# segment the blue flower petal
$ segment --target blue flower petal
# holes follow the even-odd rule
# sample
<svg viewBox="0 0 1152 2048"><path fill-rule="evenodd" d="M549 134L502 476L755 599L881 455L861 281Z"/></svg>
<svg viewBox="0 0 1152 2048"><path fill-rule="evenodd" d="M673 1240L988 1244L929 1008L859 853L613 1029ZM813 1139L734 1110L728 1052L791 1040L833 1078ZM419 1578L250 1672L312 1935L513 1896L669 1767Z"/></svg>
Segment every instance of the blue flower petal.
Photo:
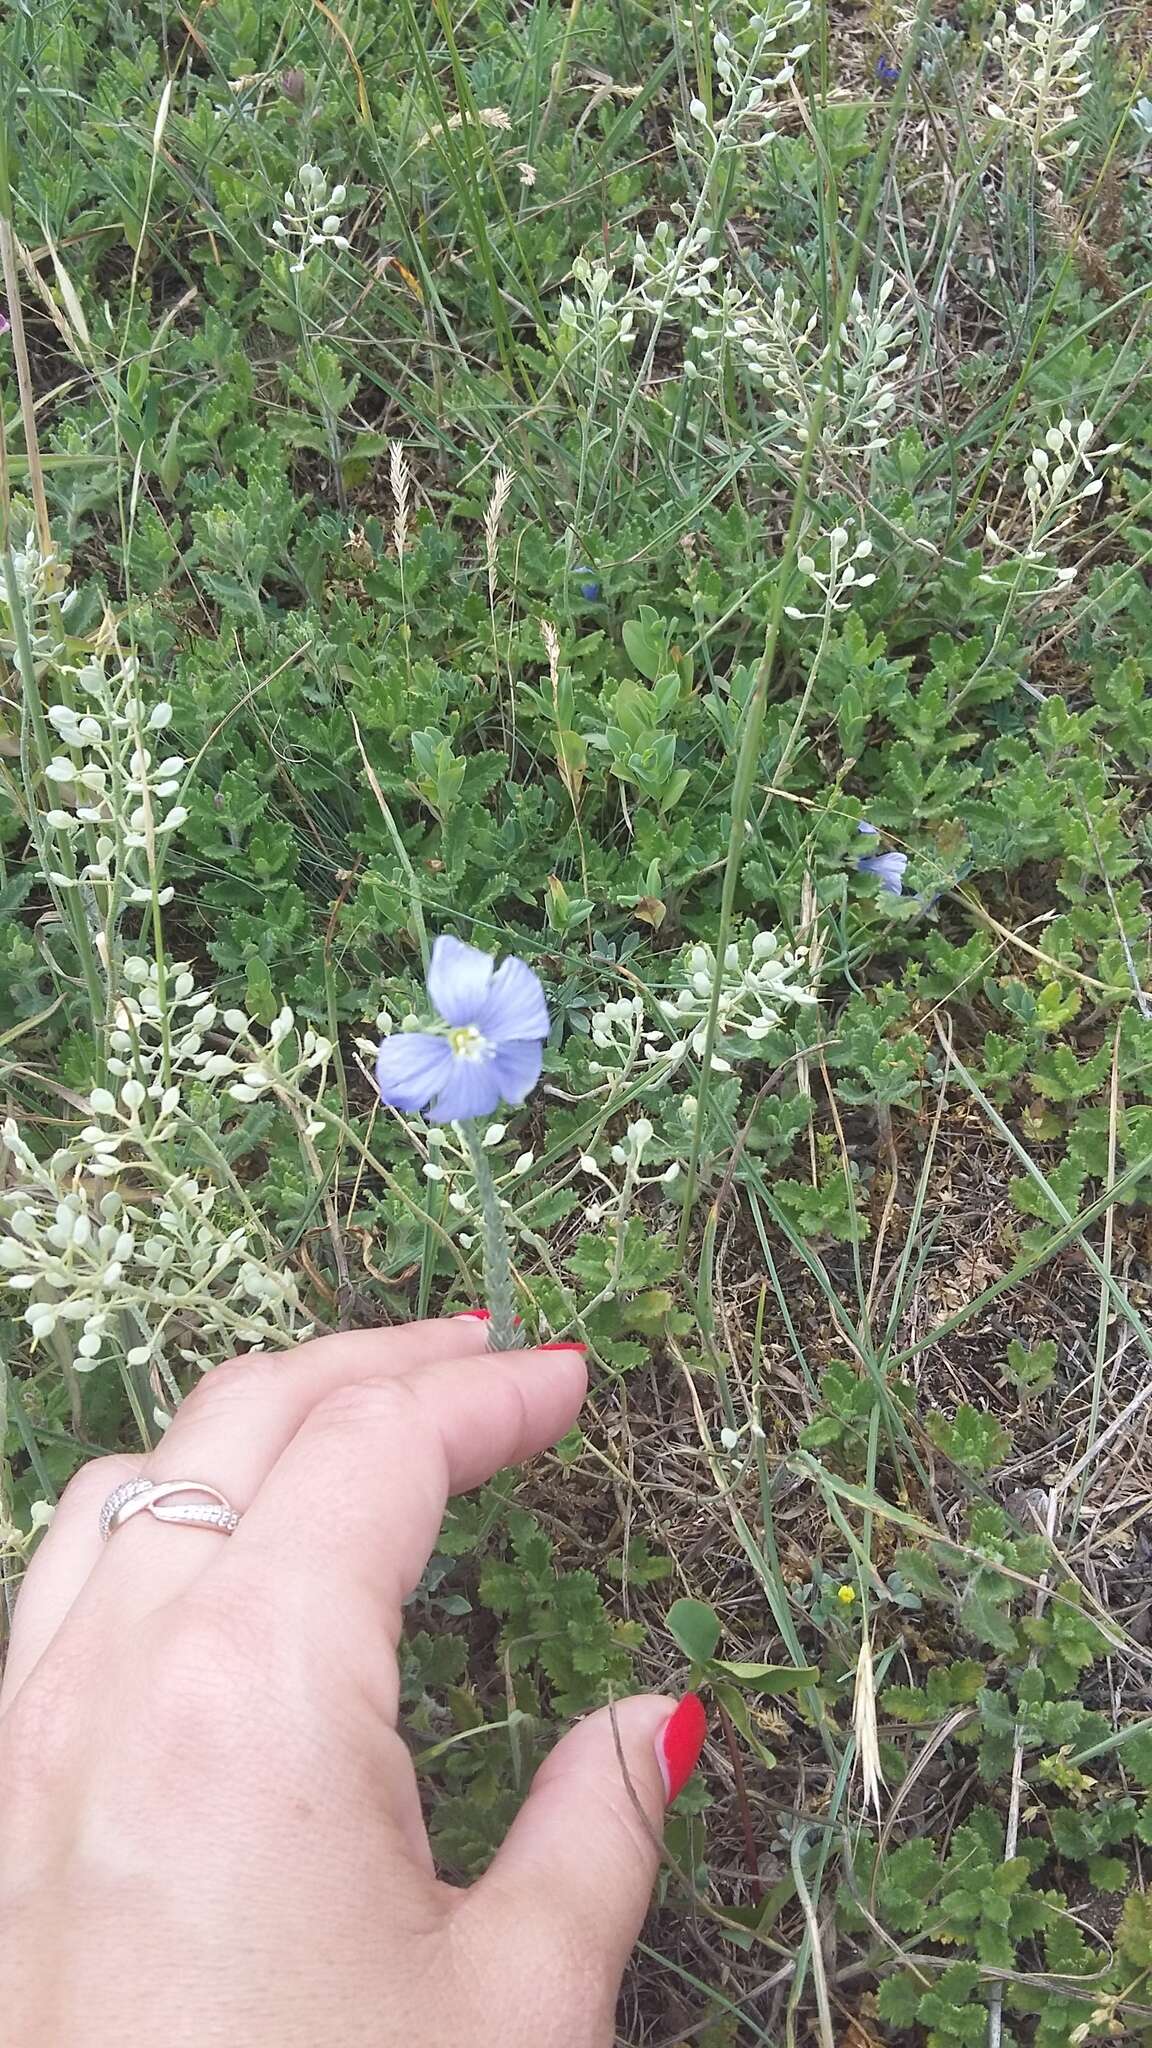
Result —
<svg viewBox="0 0 1152 2048"><path fill-rule="evenodd" d="M427 978L429 996L439 1015L451 1026L475 1024L486 999L493 976L493 957L449 935L440 935L434 942Z"/></svg>
<svg viewBox="0 0 1152 2048"><path fill-rule="evenodd" d="M878 828L864 819L858 821L857 826L857 830L859 834L865 834L871 836L878 836Z"/></svg>
<svg viewBox="0 0 1152 2048"><path fill-rule="evenodd" d="M484 1037L493 1042L548 1037L549 1019L542 986L538 977L522 960L511 957L505 960L495 975L482 1010L473 1020Z"/></svg>
<svg viewBox="0 0 1152 2048"><path fill-rule="evenodd" d="M856 865L858 871L875 875L883 891L898 896L902 895L902 878L908 863L908 856L901 852L892 850L882 854L863 857L857 860Z"/></svg>
<svg viewBox="0 0 1152 2048"><path fill-rule="evenodd" d="M422 1110L447 1080L453 1057L447 1040L424 1033L399 1032L381 1042L376 1063L376 1081L382 1100L395 1108L409 1112Z"/></svg>
<svg viewBox="0 0 1152 2048"><path fill-rule="evenodd" d="M492 1063L503 1101L512 1104L521 1104L537 1083L542 1069L543 1048L540 1039L506 1040L496 1047Z"/></svg>
<svg viewBox="0 0 1152 2048"><path fill-rule="evenodd" d="M437 1124L490 1116L501 1102L501 1089L494 1058L470 1059L449 1053L449 1071L428 1112L429 1120Z"/></svg>

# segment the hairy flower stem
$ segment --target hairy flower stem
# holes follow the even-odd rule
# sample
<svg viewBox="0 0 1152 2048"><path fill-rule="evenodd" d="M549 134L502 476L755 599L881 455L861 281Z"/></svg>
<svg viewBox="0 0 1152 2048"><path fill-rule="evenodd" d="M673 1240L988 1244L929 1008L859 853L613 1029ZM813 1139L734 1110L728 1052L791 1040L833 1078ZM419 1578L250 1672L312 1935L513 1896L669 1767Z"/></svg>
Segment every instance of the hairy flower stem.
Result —
<svg viewBox="0 0 1152 2048"><path fill-rule="evenodd" d="M490 1312L489 1348L495 1352L522 1348L524 1339L516 1318L516 1300L506 1226L490 1163L473 1124L465 1123L460 1126L465 1138L481 1207L483 1255L486 1302Z"/></svg>

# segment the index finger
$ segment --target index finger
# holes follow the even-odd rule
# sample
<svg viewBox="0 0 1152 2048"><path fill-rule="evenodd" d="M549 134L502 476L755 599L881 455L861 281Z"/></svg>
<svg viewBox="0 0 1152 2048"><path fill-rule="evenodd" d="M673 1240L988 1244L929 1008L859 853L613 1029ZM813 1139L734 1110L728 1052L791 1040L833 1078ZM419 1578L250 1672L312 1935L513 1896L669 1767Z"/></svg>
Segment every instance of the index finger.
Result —
<svg viewBox="0 0 1152 2048"><path fill-rule="evenodd" d="M417 1584L438 1537L447 1501L554 1443L575 1421L587 1387L582 1349L565 1346L434 1362L403 1374L365 1379L342 1387L318 1403L279 1458L236 1532L203 1582L209 1601L215 1588L240 1602L291 1607L293 1623L314 1643L338 1614L341 1640L365 1647L366 1661L378 1675L381 1635L394 1647L400 1636L403 1601ZM395 1712L394 1675L390 1659L383 1710Z"/></svg>

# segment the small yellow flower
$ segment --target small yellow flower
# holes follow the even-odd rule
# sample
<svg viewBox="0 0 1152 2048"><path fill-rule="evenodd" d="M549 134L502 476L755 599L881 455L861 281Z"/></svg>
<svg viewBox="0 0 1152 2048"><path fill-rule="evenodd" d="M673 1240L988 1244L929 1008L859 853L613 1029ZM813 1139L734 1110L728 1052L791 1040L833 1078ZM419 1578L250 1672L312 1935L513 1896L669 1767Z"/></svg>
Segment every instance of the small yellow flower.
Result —
<svg viewBox="0 0 1152 2048"><path fill-rule="evenodd" d="M845 1583L838 1588L837 1599L845 1607L851 1606L856 1600L856 1590L852 1585Z"/></svg>

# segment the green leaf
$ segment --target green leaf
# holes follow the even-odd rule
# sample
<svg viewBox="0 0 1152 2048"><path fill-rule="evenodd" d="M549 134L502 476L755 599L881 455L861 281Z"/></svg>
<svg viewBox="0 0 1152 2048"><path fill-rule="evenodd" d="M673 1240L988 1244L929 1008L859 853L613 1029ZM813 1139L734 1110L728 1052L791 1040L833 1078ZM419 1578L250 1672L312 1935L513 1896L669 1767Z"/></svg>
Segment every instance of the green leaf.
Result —
<svg viewBox="0 0 1152 2048"><path fill-rule="evenodd" d="M1125 1902L1114 1938L1116 1948L1127 1964L1139 1970L1152 1969L1152 1895L1134 1891Z"/></svg>
<svg viewBox="0 0 1152 2048"><path fill-rule="evenodd" d="M939 2048L952 2048L953 2042L965 2044L965 2048L980 2048L986 2037L988 2022L987 2010L978 1997L980 1974L974 1965L962 1962L951 1965L918 2002L916 2018L933 2030L929 2038Z"/></svg>
<svg viewBox="0 0 1152 2048"><path fill-rule="evenodd" d="M1011 1339L1007 1347L1006 1372L1016 1386L1027 1391L1037 1393L1045 1391L1053 1380L1057 1356L1057 1345L1054 1339L1044 1339L1033 1348L1027 1350L1017 1339Z"/></svg>
<svg viewBox="0 0 1152 2048"><path fill-rule="evenodd" d="M1017 1632L1004 1608L995 1600L987 1589L973 1582L968 1588L961 1599L960 1616L963 1624L974 1636L1006 1654L1013 1652L1018 1646Z"/></svg>
<svg viewBox="0 0 1152 2048"><path fill-rule="evenodd" d="M925 1691L920 1688L894 1685L884 1689L882 1703L886 1713L908 1724L918 1725L931 1719L931 1711Z"/></svg>
<svg viewBox="0 0 1152 2048"><path fill-rule="evenodd" d="M1094 1854L1100 1845L1091 1815L1079 1813L1072 1809L1053 1808L1047 1818L1055 1847L1062 1857L1077 1859L1084 1859Z"/></svg>
<svg viewBox="0 0 1152 2048"><path fill-rule="evenodd" d="M948 1588L936 1563L925 1551L908 1548L899 1548L893 1557L893 1565L910 1589L927 1598L944 1601L948 1599Z"/></svg>
<svg viewBox="0 0 1152 2048"><path fill-rule="evenodd" d="M901 1973L885 1979L880 1986L877 1996L877 2015L886 2024L901 2028L910 2028L916 2020L923 1987L919 1980L909 1974Z"/></svg>
<svg viewBox="0 0 1152 2048"><path fill-rule="evenodd" d="M926 1426L930 1438L961 1470L974 1476L986 1473L1002 1462L1011 1448L1011 1437L995 1418L962 1402L951 1421L938 1413L929 1415Z"/></svg>
<svg viewBox="0 0 1152 2048"><path fill-rule="evenodd" d="M659 616L651 607L641 606L639 620L630 620L623 623L621 633L625 649L632 663L649 682L655 682L667 666L667 631Z"/></svg>
<svg viewBox="0 0 1152 2048"><path fill-rule="evenodd" d="M1121 1753L1126 1771L1141 1787L1152 1788L1152 1720L1140 1727L1139 1732L1129 1735L1122 1745Z"/></svg>
<svg viewBox="0 0 1152 2048"><path fill-rule="evenodd" d="M37 882L37 876L34 868L28 867L19 871L0 886L0 929L19 910Z"/></svg>
<svg viewBox="0 0 1152 2048"><path fill-rule="evenodd" d="M742 1684L768 1695L776 1695L806 1688L817 1683L821 1675L818 1667L791 1667L760 1663L719 1660L711 1660L715 1668ZM682 1606L703 1604L684 1601L676 1604Z"/></svg>
<svg viewBox="0 0 1152 2048"><path fill-rule="evenodd" d="M909 1931L924 1924L926 1902L940 1883L942 1872L938 1855L932 1843L920 1836L892 1853L882 1867L878 1885L878 1895L882 1911L899 1931Z"/></svg>
<svg viewBox="0 0 1152 2048"><path fill-rule="evenodd" d="M691 1661L701 1664L706 1663L712 1658L721 1636L721 1624L712 1607L706 1603L692 1598L684 1598L673 1603L666 1616L666 1626L680 1648Z"/></svg>
<svg viewBox="0 0 1152 2048"><path fill-rule="evenodd" d="M839 1445L846 1433L846 1425L834 1416L827 1415L818 1417L801 1431L799 1440L803 1449L820 1450Z"/></svg>
<svg viewBox="0 0 1152 2048"><path fill-rule="evenodd" d="M1122 1857L1101 1855L1090 1859L1087 1866L1089 1881L1097 1890L1107 1893L1122 1893L1128 1885L1130 1872Z"/></svg>

